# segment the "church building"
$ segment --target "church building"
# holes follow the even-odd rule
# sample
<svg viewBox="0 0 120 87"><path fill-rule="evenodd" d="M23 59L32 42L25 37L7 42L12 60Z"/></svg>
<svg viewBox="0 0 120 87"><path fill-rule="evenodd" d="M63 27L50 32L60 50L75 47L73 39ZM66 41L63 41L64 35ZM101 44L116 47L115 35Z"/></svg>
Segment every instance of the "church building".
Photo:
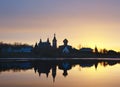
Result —
<svg viewBox="0 0 120 87"><path fill-rule="evenodd" d="M41 38L38 44L36 43L35 47L34 48L34 52L40 56L49 57L65 56L69 56L72 55L73 51L74 53L74 48L73 50L72 46L68 45L68 40L66 39L63 40L63 45L60 45L57 49L57 42L56 35L55 33L52 41L52 45L50 42L48 37L46 42L41 41L43 40Z"/></svg>
<svg viewBox="0 0 120 87"><path fill-rule="evenodd" d="M35 47L38 47L40 49L49 49L47 48L51 49L49 48L55 48L56 50L57 46L57 41L55 33L52 41L52 46L49 40L49 39L48 37L46 42L42 42L42 40L41 38L38 44L36 43Z"/></svg>

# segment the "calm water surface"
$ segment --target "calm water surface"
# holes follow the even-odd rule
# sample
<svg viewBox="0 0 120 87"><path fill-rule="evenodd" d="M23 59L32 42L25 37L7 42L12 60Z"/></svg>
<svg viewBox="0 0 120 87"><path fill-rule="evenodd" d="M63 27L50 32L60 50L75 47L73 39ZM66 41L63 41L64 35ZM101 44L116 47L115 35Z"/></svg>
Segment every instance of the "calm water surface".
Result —
<svg viewBox="0 0 120 87"><path fill-rule="evenodd" d="M85 59L87 60L41 60L37 61L33 60L29 61L1 61L0 64L0 87L120 87L120 60L91 60Z"/></svg>

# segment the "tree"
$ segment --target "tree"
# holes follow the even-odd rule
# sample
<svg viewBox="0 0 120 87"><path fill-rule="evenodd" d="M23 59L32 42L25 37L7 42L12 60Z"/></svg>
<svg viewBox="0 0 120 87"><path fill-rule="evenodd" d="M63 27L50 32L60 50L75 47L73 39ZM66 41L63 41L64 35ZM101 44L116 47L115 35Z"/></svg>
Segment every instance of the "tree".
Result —
<svg viewBox="0 0 120 87"><path fill-rule="evenodd" d="M98 50L96 46L95 47L95 53L98 53Z"/></svg>

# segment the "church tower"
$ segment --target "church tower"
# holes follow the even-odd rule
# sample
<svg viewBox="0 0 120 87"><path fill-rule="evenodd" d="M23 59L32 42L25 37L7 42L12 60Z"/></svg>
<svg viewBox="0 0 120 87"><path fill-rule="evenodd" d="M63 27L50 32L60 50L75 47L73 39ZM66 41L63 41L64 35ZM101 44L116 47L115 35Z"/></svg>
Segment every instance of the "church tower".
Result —
<svg viewBox="0 0 120 87"><path fill-rule="evenodd" d="M54 34L54 38L53 39L52 44L54 48L57 48L57 43L56 34Z"/></svg>

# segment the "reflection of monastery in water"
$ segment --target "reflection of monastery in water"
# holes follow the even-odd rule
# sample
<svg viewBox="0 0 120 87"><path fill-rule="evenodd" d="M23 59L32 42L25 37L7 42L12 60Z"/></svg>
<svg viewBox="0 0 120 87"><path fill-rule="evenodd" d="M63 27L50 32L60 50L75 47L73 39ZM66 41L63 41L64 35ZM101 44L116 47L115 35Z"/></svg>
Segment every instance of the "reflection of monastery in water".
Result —
<svg viewBox="0 0 120 87"><path fill-rule="evenodd" d="M43 63L39 64L41 63L37 63L35 64L34 65L34 69L35 73L36 73L40 74L38 75L41 76L41 74L46 74L47 79L48 78L50 71L51 69L52 71L53 83L55 80L56 75L57 65L54 64L52 65L48 63L47 64Z"/></svg>
<svg viewBox="0 0 120 87"><path fill-rule="evenodd" d="M51 71L53 79L53 83L55 80L57 72L57 66L58 68L58 69L63 70L63 75L65 78L68 74L68 72L66 72L72 68L72 67L68 62L64 62L59 64L55 63L52 64L48 63L38 63L34 64L34 69L35 73L36 73L40 74L38 75L41 76L41 74L46 74L47 79L48 77L51 69Z"/></svg>
<svg viewBox="0 0 120 87"><path fill-rule="evenodd" d="M5 62L0 63L0 73L6 71L13 70L15 72L20 72L22 70L28 70L32 69L30 70L34 69L35 73L39 75L40 77L44 74L45 74L47 78L51 75L52 75L53 81L54 83L55 81L56 76L57 78L57 72L58 70L62 70L62 75L65 77L67 77L69 73L68 74L69 69L70 71L74 66L79 65L81 69L84 68L95 67L96 71L98 67L98 64L100 64L100 65L105 67L109 65L110 66L114 65L118 63L120 63L120 61L108 61L92 60L91 61L85 60L67 61L67 60L65 61L40 61L22 62L23 61L19 62L12 62L6 63L8 62L3 63Z"/></svg>

